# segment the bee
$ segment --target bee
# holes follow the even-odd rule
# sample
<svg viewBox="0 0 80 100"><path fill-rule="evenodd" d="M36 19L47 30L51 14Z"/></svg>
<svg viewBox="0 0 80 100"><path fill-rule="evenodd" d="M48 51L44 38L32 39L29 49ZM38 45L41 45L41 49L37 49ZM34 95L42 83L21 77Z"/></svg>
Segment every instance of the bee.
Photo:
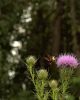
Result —
<svg viewBox="0 0 80 100"><path fill-rule="evenodd" d="M51 64L53 62L55 62L56 58L57 57L53 56L48 55L43 58L47 61L47 62Z"/></svg>
<svg viewBox="0 0 80 100"><path fill-rule="evenodd" d="M48 69L51 65L52 63L56 61L56 57L54 56L53 56L47 54L43 56L38 58L38 59L35 65L37 69L43 68Z"/></svg>

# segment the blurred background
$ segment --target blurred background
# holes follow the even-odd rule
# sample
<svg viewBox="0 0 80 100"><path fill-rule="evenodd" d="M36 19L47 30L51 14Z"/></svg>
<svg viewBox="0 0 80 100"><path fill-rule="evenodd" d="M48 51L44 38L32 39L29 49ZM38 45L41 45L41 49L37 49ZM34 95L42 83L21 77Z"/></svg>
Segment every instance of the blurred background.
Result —
<svg viewBox="0 0 80 100"><path fill-rule="evenodd" d="M25 63L26 56L33 55L43 60L43 57L46 55L57 56L61 53L74 53L79 59L80 55L80 0L0 0L0 100L36 100L36 99L33 95L33 85L29 78L28 77L27 69ZM78 77L79 78L74 80L74 85L71 91L75 90L74 91L73 95L78 96L80 96L80 72L79 70L75 72ZM38 65L40 66L40 62Z"/></svg>

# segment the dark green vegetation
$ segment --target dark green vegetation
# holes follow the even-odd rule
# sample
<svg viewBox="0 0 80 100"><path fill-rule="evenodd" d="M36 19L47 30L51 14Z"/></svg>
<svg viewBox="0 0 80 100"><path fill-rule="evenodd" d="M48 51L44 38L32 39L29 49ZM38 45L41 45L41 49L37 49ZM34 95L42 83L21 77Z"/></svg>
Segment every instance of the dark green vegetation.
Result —
<svg viewBox="0 0 80 100"><path fill-rule="evenodd" d="M56 56L60 53L64 52L75 53L79 58L80 56L80 1L78 0L0 0L0 100L33 100L33 96L30 95L33 94L33 90L32 92L33 87L27 75L27 72L26 67L24 63L25 59L28 55L34 55L38 57L42 57L46 54L48 54ZM74 89L75 94L74 92L73 94L77 96L78 95L80 95L80 78L73 80L74 84L75 85L71 87L72 93ZM76 72L78 76L80 75L80 71L76 71Z"/></svg>

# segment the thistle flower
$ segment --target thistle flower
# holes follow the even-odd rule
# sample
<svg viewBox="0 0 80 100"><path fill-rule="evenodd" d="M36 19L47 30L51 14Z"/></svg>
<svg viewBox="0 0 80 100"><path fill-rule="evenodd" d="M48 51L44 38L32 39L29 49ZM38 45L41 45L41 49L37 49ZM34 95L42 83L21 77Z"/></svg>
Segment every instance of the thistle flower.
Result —
<svg viewBox="0 0 80 100"><path fill-rule="evenodd" d="M56 63L58 67L61 67L66 66L67 67L68 66L74 68L76 68L78 66L78 62L77 58L73 55L67 54L61 54L63 55L59 55L59 57L57 59Z"/></svg>
<svg viewBox="0 0 80 100"><path fill-rule="evenodd" d="M27 65L32 66L36 63L36 58L34 56L30 56L26 58Z"/></svg>
<svg viewBox="0 0 80 100"><path fill-rule="evenodd" d="M52 88L57 88L58 84L57 80L52 80L49 82L49 86Z"/></svg>
<svg viewBox="0 0 80 100"><path fill-rule="evenodd" d="M43 79L42 80L47 78L48 77L48 73L47 70L44 69L40 69L37 74L38 74L39 79Z"/></svg>

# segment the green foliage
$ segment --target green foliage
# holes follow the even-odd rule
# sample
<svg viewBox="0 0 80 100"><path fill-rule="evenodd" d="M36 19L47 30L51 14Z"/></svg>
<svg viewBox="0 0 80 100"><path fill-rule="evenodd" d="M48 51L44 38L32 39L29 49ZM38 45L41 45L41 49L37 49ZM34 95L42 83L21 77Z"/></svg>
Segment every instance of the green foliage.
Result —
<svg viewBox="0 0 80 100"><path fill-rule="evenodd" d="M53 55L57 55L61 52L74 52L78 57L80 54L79 52L80 48L79 38L80 36L80 24L79 26L80 20L80 1L78 0L79 1L74 0L74 2L72 5L71 2L73 0L64 0L66 1L61 0L57 1L59 0L0 0L0 99L3 100L9 100L9 96L10 98L10 100L13 98L16 100L20 99L18 93L23 93L20 91L24 89L22 89L22 84L25 83L30 89L33 87L31 83L28 79L27 73L24 62L25 61L25 57L32 54L38 57L41 56L41 57L47 53ZM15 47L11 44L14 44L14 41L17 41L21 43L22 45L22 47ZM30 14L29 17L25 18L24 19L24 14L25 16L27 12L31 13ZM12 75L15 77L9 76L10 73L8 72L12 71L14 73L15 71L15 75ZM26 32L22 32L18 29L20 29L20 27L24 29L25 31ZM79 75L80 70L75 73L79 73L76 75ZM14 51L18 52L17 53L16 55ZM30 11L26 11L29 9ZM71 16L76 15L73 17ZM28 18L32 17L31 18L31 19ZM71 30L74 29L74 31ZM74 9L71 8L73 7ZM75 29L76 26L76 31ZM21 99L24 100L26 99Z"/></svg>
<svg viewBox="0 0 80 100"><path fill-rule="evenodd" d="M50 76L47 70L45 69L41 69L37 71L35 67L35 63L32 63L34 60L34 62L37 60L32 56L28 57L26 59L27 68L30 75L30 78L33 83L33 84L35 88L35 92L34 94L38 100L48 100L50 96L52 99L53 100L65 100L63 99L68 100L75 100L75 98L73 94L71 94L69 89L71 85L72 86L75 82L75 78L76 79L75 77L73 81L73 77L72 79L73 76L73 72L75 71L75 69L73 66L71 69L69 65L67 68L67 66L63 64L64 66L65 67L58 66L60 67L59 70L60 74L60 78L57 80L53 80L55 79L51 80L49 78ZM77 70L77 67L76 68ZM53 72L54 74L54 71ZM79 96L78 97L79 99Z"/></svg>

